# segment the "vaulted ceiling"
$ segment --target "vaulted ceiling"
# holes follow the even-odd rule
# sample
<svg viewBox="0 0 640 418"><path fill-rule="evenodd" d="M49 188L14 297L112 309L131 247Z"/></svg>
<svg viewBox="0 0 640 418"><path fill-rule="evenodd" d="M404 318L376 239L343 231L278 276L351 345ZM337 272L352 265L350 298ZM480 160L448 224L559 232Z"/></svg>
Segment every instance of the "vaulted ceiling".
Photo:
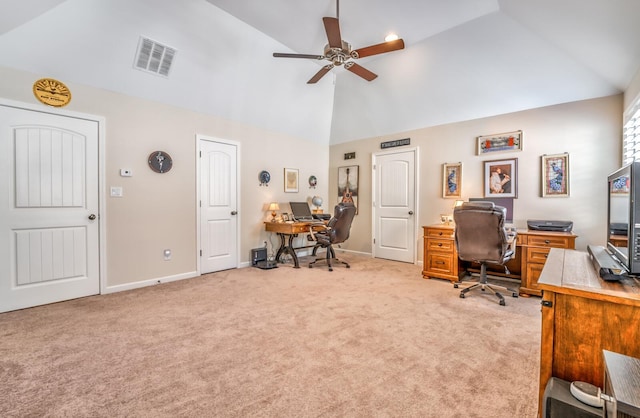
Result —
<svg viewBox="0 0 640 418"><path fill-rule="evenodd" d="M338 67L314 86L305 83L324 63L313 60L273 58L272 52L321 54L327 41L321 17L336 16L336 0L34 0L4 0L0 6L0 66L53 75L75 82L172 104L323 143L336 143L572 101L611 95L624 91L640 68L640 3L636 0L340 0L339 18L342 37L355 48L380 43L389 32L395 32L405 40L405 50L359 59L359 64L379 75L370 83ZM131 68L140 35L171 45L178 50L169 78L151 77Z"/></svg>

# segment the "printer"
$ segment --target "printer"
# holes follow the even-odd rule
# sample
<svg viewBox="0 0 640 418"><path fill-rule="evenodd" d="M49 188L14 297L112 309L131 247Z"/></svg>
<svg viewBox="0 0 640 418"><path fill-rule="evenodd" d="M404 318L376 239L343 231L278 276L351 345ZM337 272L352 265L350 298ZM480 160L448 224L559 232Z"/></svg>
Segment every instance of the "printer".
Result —
<svg viewBox="0 0 640 418"><path fill-rule="evenodd" d="M527 226L529 230L546 231L568 232L572 232L573 223L572 221L550 220L527 220Z"/></svg>

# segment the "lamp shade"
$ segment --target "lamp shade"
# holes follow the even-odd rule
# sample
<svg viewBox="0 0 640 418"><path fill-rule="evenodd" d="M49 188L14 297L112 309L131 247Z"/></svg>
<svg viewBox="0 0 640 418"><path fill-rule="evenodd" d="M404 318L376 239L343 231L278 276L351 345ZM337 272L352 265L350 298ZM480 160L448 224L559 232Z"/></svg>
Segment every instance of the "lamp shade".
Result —
<svg viewBox="0 0 640 418"><path fill-rule="evenodd" d="M271 211L275 211L280 210L279 205L277 202L274 202L270 203L268 210Z"/></svg>

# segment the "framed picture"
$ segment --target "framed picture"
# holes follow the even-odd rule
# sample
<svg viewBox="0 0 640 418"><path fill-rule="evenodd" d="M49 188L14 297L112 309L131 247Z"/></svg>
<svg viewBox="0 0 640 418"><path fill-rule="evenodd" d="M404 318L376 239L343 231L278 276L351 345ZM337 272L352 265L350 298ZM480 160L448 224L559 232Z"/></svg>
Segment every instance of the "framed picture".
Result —
<svg viewBox="0 0 640 418"><path fill-rule="evenodd" d="M624 195L630 193L630 178L627 174L622 176L618 177L613 181L611 183L611 187L610 194L616 194Z"/></svg>
<svg viewBox="0 0 640 418"><path fill-rule="evenodd" d="M484 161L484 197L510 197L517 198L517 158L513 159Z"/></svg>
<svg viewBox="0 0 640 418"><path fill-rule="evenodd" d="M443 198L461 198L462 182L462 162L457 163L443 163L443 172L442 195Z"/></svg>
<svg viewBox="0 0 640 418"><path fill-rule="evenodd" d="M358 193L359 171L359 166L355 165L355 166L338 167L338 202L352 202L356 208L356 215L358 212Z"/></svg>
<svg viewBox="0 0 640 418"><path fill-rule="evenodd" d="M541 183L542 197L569 197L569 153L561 153L563 154L545 155L541 155Z"/></svg>
<svg viewBox="0 0 640 418"><path fill-rule="evenodd" d="M299 190L298 183L299 185L299 173L298 169L284 168L284 192L291 193L297 193Z"/></svg>
<svg viewBox="0 0 640 418"><path fill-rule="evenodd" d="M507 151L522 151L522 142L523 138L522 131L517 131L509 132L498 134L482 136L477 137L477 155L496 152Z"/></svg>
<svg viewBox="0 0 640 418"><path fill-rule="evenodd" d="M281 215L282 221L285 222L289 221L290 219L288 213L284 212Z"/></svg>

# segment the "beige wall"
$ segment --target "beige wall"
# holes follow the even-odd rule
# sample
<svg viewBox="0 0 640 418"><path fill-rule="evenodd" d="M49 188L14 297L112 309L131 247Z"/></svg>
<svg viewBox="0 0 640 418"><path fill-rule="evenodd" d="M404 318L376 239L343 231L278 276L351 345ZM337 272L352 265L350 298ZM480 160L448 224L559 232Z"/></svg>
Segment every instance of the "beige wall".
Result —
<svg viewBox="0 0 640 418"><path fill-rule="evenodd" d="M250 249L262 246L265 240L278 245L277 239L264 233L262 222L269 216L264 210L267 203L273 201L286 203L280 207L286 212L289 200L307 200L315 194L326 196L328 188L328 147L300 139L255 128L241 123L82 85L67 83L72 92L72 101L65 109L104 117L106 121L106 164L105 168L106 226L106 286L112 289L126 288L161 279L193 275L197 270L196 189L196 134L240 142L240 237L241 245L239 260L245 264L249 262ZM38 103L31 92L33 81L45 76L0 67L0 97L32 104ZM147 157L153 150L164 150L172 156L174 163L172 171L162 175L152 172L147 165ZM300 193L284 193L284 167L300 169ZM258 174L264 168L273 175L269 187L259 187ZM110 186L121 186L124 190L124 198L110 198L108 192ZM318 177L318 189L310 189L307 182L310 175ZM120 168L132 169L134 177L124 178L119 175ZM163 251L166 247L172 250L172 261L163 261Z"/></svg>
<svg viewBox="0 0 640 418"><path fill-rule="evenodd" d="M439 222L439 213L451 213L453 200L442 198L442 164L446 162L463 162L462 194L465 200L471 197L482 197L483 185L482 177L483 161L508 158L518 158L518 197L514 202L515 225L519 228L526 228L526 219L550 219L573 220L574 230L578 235L577 247L584 250L588 244L604 245L606 226L606 175L620 165L622 112L623 100L622 95L565 104L481 119L427 128L381 137L371 138L330 146L329 196L337 196L337 168L346 165L360 165L359 213L354 222L350 238L342 247L349 250L370 253L372 249L371 202L371 155L380 151L380 142L411 137L411 146L419 149L419 213L418 221L420 226ZM540 198L540 157L544 154L570 153L570 198ZM483 156L476 155L476 136L523 129L523 150L519 152L506 152ZM342 154L355 151L357 159L345 161ZM417 236L418 259L422 259L421 236Z"/></svg>
<svg viewBox="0 0 640 418"><path fill-rule="evenodd" d="M635 104L636 100L640 100L640 69L635 75L629 85L625 91L624 96L624 110L629 111L631 106ZM631 116L630 114L626 116Z"/></svg>

